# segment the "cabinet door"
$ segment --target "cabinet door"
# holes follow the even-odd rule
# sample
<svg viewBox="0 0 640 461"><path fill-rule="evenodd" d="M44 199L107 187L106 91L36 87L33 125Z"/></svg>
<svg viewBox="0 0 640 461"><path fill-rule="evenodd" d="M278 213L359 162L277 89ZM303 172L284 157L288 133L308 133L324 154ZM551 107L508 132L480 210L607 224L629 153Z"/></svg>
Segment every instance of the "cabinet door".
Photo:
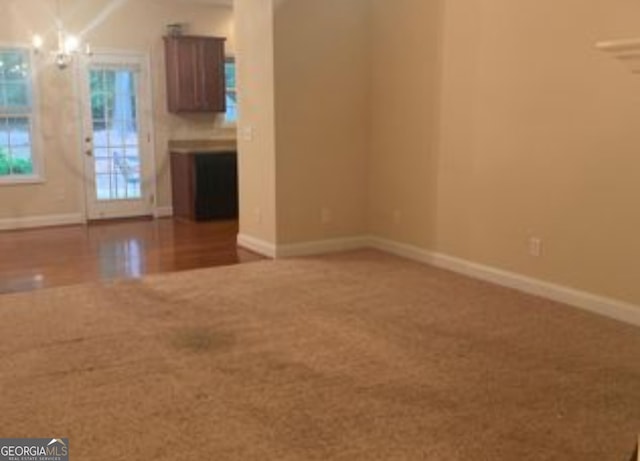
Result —
<svg viewBox="0 0 640 461"><path fill-rule="evenodd" d="M167 89L168 108L170 112L183 112L196 111L198 107L197 81L196 80L198 72L197 66L199 58L197 44L194 40L189 39L165 38L166 57Z"/></svg>
<svg viewBox="0 0 640 461"><path fill-rule="evenodd" d="M174 216L191 219L195 219L195 208L194 210L196 180L194 172L194 156L189 154L171 152L170 156L172 195L172 201Z"/></svg>
<svg viewBox="0 0 640 461"><path fill-rule="evenodd" d="M217 39L207 39L200 42L199 50L200 68L199 76L201 77L200 86L200 100L202 104L202 110L209 112L226 112L226 98L224 58L224 41Z"/></svg>
<svg viewBox="0 0 640 461"><path fill-rule="evenodd" d="M182 37L165 37L168 107L170 112L225 112L224 44L223 38L183 36Z"/></svg>
<svg viewBox="0 0 640 461"><path fill-rule="evenodd" d="M224 153L202 154L194 155L195 165L196 189L195 208L195 215L197 220L220 219L236 219L238 215L238 187L237 156L235 152L228 152Z"/></svg>

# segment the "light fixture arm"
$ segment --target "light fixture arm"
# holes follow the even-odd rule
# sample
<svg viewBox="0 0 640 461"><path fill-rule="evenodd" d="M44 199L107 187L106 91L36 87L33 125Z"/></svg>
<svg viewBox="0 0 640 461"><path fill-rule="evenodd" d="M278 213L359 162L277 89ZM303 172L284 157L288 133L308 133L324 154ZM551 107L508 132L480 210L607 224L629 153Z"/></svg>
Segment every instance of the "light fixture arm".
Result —
<svg viewBox="0 0 640 461"><path fill-rule="evenodd" d="M62 70L67 68L71 64L74 55L78 54L82 47L79 38L66 32L63 25L61 13L60 0L56 1L56 19L57 49L52 52L56 66ZM44 39L39 35L33 35L33 47L35 53L39 53L44 45ZM92 56L90 44L86 43L83 51L86 56Z"/></svg>

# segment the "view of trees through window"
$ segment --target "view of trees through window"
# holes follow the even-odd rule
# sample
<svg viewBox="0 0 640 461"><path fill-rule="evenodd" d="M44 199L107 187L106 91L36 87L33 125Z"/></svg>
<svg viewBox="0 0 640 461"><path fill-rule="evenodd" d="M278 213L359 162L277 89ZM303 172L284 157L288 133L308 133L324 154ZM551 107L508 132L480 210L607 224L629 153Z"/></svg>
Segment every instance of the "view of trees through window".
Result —
<svg viewBox="0 0 640 461"><path fill-rule="evenodd" d="M114 70L101 70L90 72L90 82L92 117L97 124L93 129L100 129L105 130L109 128L109 123L113 124L113 120L125 118L131 120L132 122L136 120L136 108L132 101L124 102L121 98L133 98L135 94L134 79L120 73ZM125 115L117 114L114 112L122 106L124 106ZM116 105L116 97L120 98Z"/></svg>
<svg viewBox="0 0 640 461"><path fill-rule="evenodd" d="M237 120L237 101L236 78L236 65L234 57L228 57L225 62L226 90L226 111L225 118L228 123L235 123Z"/></svg>
<svg viewBox="0 0 640 461"><path fill-rule="evenodd" d="M136 199L141 197L141 172L137 110L136 74L134 70L125 67L116 69L109 67L96 66L89 72L93 138L93 145L96 192L98 200Z"/></svg>
<svg viewBox="0 0 640 461"><path fill-rule="evenodd" d="M31 90L31 81L29 59L29 51L22 49L12 49L0 48L0 177L31 175L34 171L31 136L32 113Z"/></svg>
<svg viewBox="0 0 640 461"><path fill-rule="evenodd" d="M6 148L0 146L0 176L6 176L11 174L20 175L27 175L33 173L33 164L30 158L23 158L11 156Z"/></svg>

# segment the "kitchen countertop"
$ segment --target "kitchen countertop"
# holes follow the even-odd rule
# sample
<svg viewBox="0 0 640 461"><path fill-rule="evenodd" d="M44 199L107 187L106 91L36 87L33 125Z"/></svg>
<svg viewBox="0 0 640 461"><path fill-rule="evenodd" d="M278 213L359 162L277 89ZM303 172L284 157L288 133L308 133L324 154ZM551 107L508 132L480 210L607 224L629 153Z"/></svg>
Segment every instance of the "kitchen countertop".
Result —
<svg viewBox="0 0 640 461"><path fill-rule="evenodd" d="M237 143L235 139L215 139L213 140L173 140L169 141L169 151L173 153L186 154L191 154L224 152L237 151Z"/></svg>

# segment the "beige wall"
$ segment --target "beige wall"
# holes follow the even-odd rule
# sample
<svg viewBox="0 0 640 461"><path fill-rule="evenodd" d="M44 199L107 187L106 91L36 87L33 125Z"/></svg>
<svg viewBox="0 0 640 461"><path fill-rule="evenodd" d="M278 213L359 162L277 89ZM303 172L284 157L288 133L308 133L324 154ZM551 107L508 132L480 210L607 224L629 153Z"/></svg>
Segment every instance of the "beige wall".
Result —
<svg viewBox="0 0 640 461"><path fill-rule="evenodd" d="M579 1L447 0L440 19L435 5L428 6L418 0L374 1L374 38L373 146L391 146L397 143L399 150L386 152L374 147L371 165L371 227L378 235L572 287L640 304L640 214L638 210L640 158L640 78L593 48L597 40L638 36L639 3L622 0L593 0L587 6ZM527 242L531 235L544 240L543 257L528 256ZM418 27L418 17L425 21L425 27ZM386 59L396 66L385 67Z"/></svg>
<svg viewBox="0 0 640 461"><path fill-rule="evenodd" d="M234 53L232 9L170 0L128 0L88 31L85 38L97 49L104 48L149 53L152 65L152 82L155 107L154 115L156 151L156 162L159 171L158 188L158 206L170 206L170 189L167 165L167 140L172 138L211 137L222 134L213 116L176 117L166 112L163 47L161 38L168 23L181 22L190 24L190 31L196 34L228 36L229 52ZM81 164L79 148L80 127L77 109L76 82L72 71L59 72L46 57L36 57L40 110L39 118L42 136L46 180L43 184L0 186L0 219L80 213L83 207ZM29 44L31 35L35 33L46 34L48 43L54 39L55 2L40 0L0 0L0 9L3 13L5 25L0 29L0 44ZM61 9L66 28L73 32L83 31L112 2L105 0L64 0Z"/></svg>
<svg viewBox="0 0 640 461"><path fill-rule="evenodd" d="M240 188L240 234L274 244L276 240L276 184L274 80L273 23L273 0L236 0L234 6L236 21L238 87L239 91L239 116L238 161Z"/></svg>
<svg viewBox="0 0 640 461"><path fill-rule="evenodd" d="M369 135L369 52L370 48L368 0L327 0L320 2L316 0L237 0L235 4L240 98L239 149L240 183L240 233L272 244L287 244L362 234L366 230L366 162ZM250 141L243 133L248 129L254 133Z"/></svg>
<svg viewBox="0 0 640 461"><path fill-rule="evenodd" d="M371 151L369 166L369 227L373 234L428 248L434 246L436 226L437 160L436 144L439 110L439 68L441 13L440 1L399 0L392 3L385 0L372 0L372 39L373 43L372 74Z"/></svg>
<svg viewBox="0 0 640 461"><path fill-rule="evenodd" d="M241 115L240 160L241 232L275 245L368 233L576 288L640 304L639 196L640 78L593 47L597 40L638 35L639 4L625 0L592 0L587 8L580 0L514 2L510 0L347 0L236 0ZM47 184L39 186L0 187L0 216L75 211L78 205L76 136L71 81L53 69L42 70L43 133L47 146ZM131 1L90 37L96 45L151 50L160 99L164 87L159 38L167 21L187 20L212 33L229 32L230 11L150 0ZM50 22L35 9L36 0L0 0L10 7L11 27L0 30L0 40L24 39ZM156 117L159 162L162 166L162 146L170 136L190 135L186 124L167 115L159 104ZM537 259L528 255L527 242L532 235L544 239L543 256ZM90 1L77 12L81 23L98 0ZM207 134L213 122L198 119L195 130ZM331 213L331 223L320 222L323 207ZM168 200L166 177L162 179L163 201Z"/></svg>
<svg viewBox="0 0 640 461"><path fill-rule="evenodd" d="M279 0L274 12L277 173L277 242L288 244L363 234L366 230L366 159L368 154L370 101L369 30L369 0Z"/></svg>

